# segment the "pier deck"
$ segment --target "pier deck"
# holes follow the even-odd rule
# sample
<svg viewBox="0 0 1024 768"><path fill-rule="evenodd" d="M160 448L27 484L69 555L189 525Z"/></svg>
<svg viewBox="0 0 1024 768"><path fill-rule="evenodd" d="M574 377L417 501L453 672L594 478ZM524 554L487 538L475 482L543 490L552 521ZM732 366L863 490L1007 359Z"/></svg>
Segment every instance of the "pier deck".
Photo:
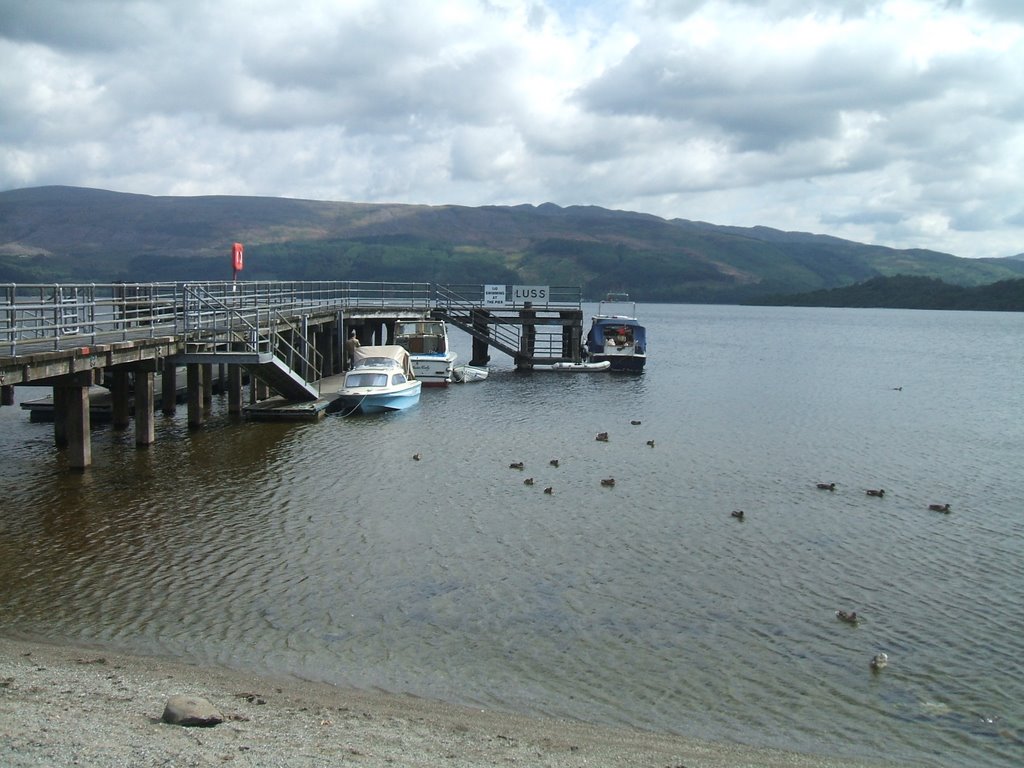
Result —
<svg viewBox="0 0 1024 768"><path fill-rule="evenodd" d="M300 283L205 283L0 285L0 405L14 404L14 386L52 387L49 403L34 401L25 410L52 413L55 445L69 450L69 466L80 470L91 464L90 422L93 412L122 429L134 418L137 446L147 446L155 440L154 408L172 414L184 391L190 428L202 428L209 412L215 365L225 369L229 411L256 420L319 420L329 409L341 385L345 337L353 330L362 344L393 344L397 322L439 317L473 336L473 365L487 365L491 346L511 356L519 369L562 361L579 361L582 350L582 317L580 289L543 286L439 286L415 283L306 282ZM242 380L251 379L250 404L242 406Z"/></svg>

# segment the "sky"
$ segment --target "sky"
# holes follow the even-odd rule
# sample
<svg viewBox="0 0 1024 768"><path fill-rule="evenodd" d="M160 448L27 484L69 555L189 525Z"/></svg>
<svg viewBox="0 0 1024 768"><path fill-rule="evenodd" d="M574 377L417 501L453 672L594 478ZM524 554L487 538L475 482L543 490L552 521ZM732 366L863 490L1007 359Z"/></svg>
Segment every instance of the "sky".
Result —
<svg viewBox="0 0 1024 768"><path fill-rule="evenodd" d="M469 205L592 205L721 224L813 232L898 248L927 248L966 257L998 257L1024 253L1024 0L326 0L0 0L0 190L58 184L154 195L258 195L339 201Z"/></svg>

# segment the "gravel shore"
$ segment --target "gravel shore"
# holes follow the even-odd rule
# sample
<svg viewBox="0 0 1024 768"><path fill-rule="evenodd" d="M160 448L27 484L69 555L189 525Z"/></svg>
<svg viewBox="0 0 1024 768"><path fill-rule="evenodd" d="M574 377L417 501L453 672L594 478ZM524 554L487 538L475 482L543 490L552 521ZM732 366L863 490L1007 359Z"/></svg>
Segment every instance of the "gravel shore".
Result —
<svg viewBox="0 0 1024 768"><path fill-rule="evenodd" d="M459 707L412 697L351 690L291 679L259 677L236 671L192 666L179 662L0 637L0 764L6 768L65 766L131 767L168 766L246 766L298 768L305 766L442 766L454 768L513 765L564 768L585 766L673 768L710 768L752 766L768 768L864 768L875 764L700 742L667 735ZM212 728L188 728L161 722L165 702L175 694L203 697L217 707L225 721Z"/></svg>

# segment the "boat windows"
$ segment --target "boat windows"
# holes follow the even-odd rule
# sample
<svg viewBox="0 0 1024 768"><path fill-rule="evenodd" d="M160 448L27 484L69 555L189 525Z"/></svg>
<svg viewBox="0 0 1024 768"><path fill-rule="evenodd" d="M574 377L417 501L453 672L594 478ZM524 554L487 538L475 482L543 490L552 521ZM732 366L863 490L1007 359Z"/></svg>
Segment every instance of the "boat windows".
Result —
<svg viewBox="0 0 1024 768"><path fill-rule="evenodd" d="M351 373L346 377L345 384L348 387L385 387L388 383L388 376L384 373Z"/></svg>
<svg viewBox="0 0 1024 768"><path fill-rule="evenodd" d="M406 383L407 381L406 377L402 373L397 373L392 375L391 381L392 385L397 385Z"/></svg>

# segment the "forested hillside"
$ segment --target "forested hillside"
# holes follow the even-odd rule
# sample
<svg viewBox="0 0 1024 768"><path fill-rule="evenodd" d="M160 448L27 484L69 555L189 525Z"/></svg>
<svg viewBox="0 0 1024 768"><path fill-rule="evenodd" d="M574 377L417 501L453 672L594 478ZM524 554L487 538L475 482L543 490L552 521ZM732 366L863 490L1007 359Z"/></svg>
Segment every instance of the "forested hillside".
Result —
<svg viewBox="0 0 1024 768"><path fill-rule="evenodd" d="M584 206L527 205L478 207L368 204L251 197L157 197L69 187L46 187L0 192L0 282L230 280L230 246L235 240L246 244L245 280L377 280L446 283L509 283L583 286L587 298L596 298L611 290L628 292L640 301L732 303L835 288L897 275L937 278L953 286L978 286L1024 276L1024 260L1017 258L974 260L926 250L896 250L814 234L785 232L766 227L740 228Z"/></svg>

